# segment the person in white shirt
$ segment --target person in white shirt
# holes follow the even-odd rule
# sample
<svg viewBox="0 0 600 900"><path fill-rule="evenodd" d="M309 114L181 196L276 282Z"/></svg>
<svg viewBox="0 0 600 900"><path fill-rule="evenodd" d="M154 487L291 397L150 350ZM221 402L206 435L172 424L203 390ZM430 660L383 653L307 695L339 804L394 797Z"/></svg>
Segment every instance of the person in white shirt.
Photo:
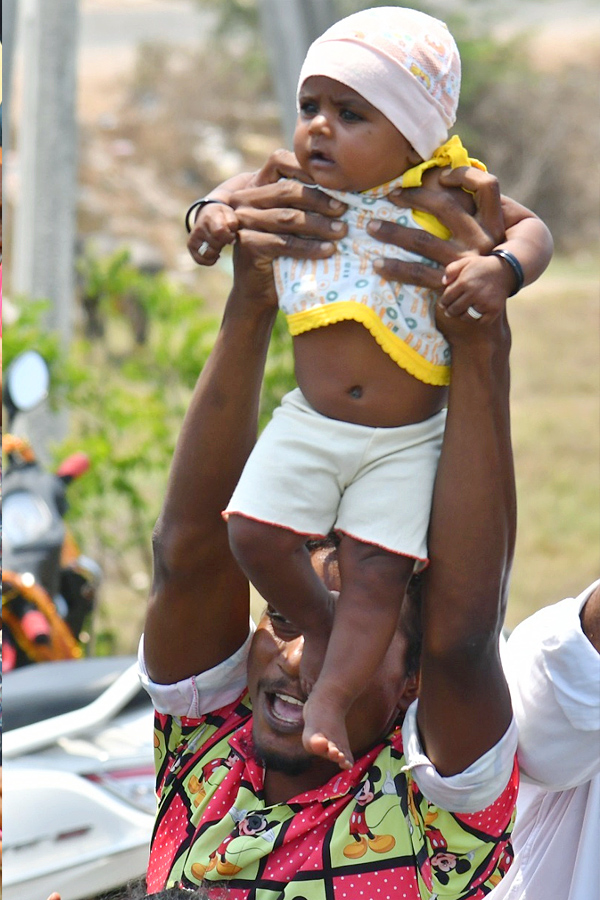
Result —
<svg viewBox="0 0 600 900"><path fill-rule="evenodd" d="M515 860L506 877L490 894L490 900L600 900L600 579L580 594L540 610L517 626L507 642L504 664L520 735L518 753L522 779L517 806L517 816L513 837Z"/></svg>

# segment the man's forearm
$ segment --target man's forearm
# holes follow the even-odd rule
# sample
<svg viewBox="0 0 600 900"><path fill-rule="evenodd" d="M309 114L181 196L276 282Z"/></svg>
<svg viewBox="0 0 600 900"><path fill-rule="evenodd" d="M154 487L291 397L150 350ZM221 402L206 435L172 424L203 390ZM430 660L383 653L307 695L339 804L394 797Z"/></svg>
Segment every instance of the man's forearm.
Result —
<svg viewBox="0 0 600 900"><path fill-rule="evenodd" d="M275 311L264 310L260 313L236 310L234 288L224 314L222 325L214 347L197 384L191 404L185 418L174 457L161 520L190 526L198 530L211 529L221 523L220 513L230 496L256 438L259 400L264 367Z"/></svg>
<svg viewBox="0 0 600 900"><path fill-rule="evenodd" d="M484 336L475 343L453 345L452 381L449 393L449 412L434 494L430 528L431 583L435 585L428 593L437 611L443 610L446 603L451 603L451 621L433 623L431 631L448 643L452 641L452 632L457 631L457 641L464 632L497 624L499 616L496 602L499 590L505 589L513 554L516 524L516 500L510 430L509 397L509 365L510 335L507 322L497 322L498 338L492 341ZM471 613L477 612L475 625Z"/></svg>
<svg viewBox="0 0 600 900"><path fill-rule="evenodd" d="M426 575L423 615L424 639L419 723L430 757L445 775L460 771L500 739L510 720L510 701L499 663L497 642L504 611L504 602L514 547L516 516L515 486L510 438L509 395L509 366L510 332L503 318L487 328L468 334L464 329L477 329L477 324L461 323L457 326L459 339L453 340L453 370L447 424L434 492L429 539L430 567Z"/></svg>
<svg viewBox="0 0 600 900"><path fill-rule="evenodd" d="M256 439L258 407L265 360L276 308L243 296L246 286L232 289L216 344L200 377L177 444L163 508L154 533L154 582L145 626L145 649L148 672L153 680L169 684L212 667L233 653L247 636L249 604L248 583L235 562L229 548L226 526L221 515Z"/></svg>

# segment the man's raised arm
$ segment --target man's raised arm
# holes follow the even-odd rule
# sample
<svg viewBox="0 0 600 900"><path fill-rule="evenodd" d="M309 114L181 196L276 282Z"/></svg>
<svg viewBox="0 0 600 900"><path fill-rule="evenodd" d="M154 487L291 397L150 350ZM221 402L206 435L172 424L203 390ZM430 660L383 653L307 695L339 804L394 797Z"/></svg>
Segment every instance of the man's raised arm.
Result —
<svg viewBox="0 0 600 900"><path fill-rule="evenodd" d="M333 253L331 219L340 212L330 209L330 198L313 190L306 194L299 184L291 188L283 184L280 198L275 184L252 189L255 207L250 225L243 218L234 253L234 285L229 297L216 343L198 381L177 444L163 507L154 532L154 577L145 626L144 649L147 671L153 681L169 684L200 673L225 660L241 646L247 636L249 624L249 584L230 553L226 526L221 516L256 438L259 397L270 335L277 308L271 263L275 256L324 257ZM278 234L278 225L293 200L307 212ZM307 234L306 215L313 240L303 239L296 234ZM264 209L260 208L261 191L265 191Z"/></svg>
<svg viewBox="0 0 600 900"><path fill-rule="evenodd" d="M272 301L252 304L251 281L239 279L229 298L216 344L198 381L179 438L172 465L164 504L154 532L154 577L144 634L145 661L152 680L168 684L201 672L221 662L238 649L248 634L249 612L249 585L229 552L226 526L221 516L256 438L258 403L266 354L276 307Z"/></svg>
<svg viewBox="0 0 600 900"><path fill-rule="evenodd" d="M438 310L438 326L452 346L452 371L447 424L434 492L429 535L430 565L425 575L423 609L424 638L417 722L426 753L442 776L461 772L502 738L511 721L510 697L500 664L498 642L503 619L516 530L516 508L509 411L509 367L510 333L505 314L490 324L447 316ZM453 180L473 191L477 211L474 217L458 207L451 195L419 188L402 191L398 201L436 215L453 234L447 242L417 229L401 229L391 223L379 223L375 237L421 254L441 264L441 269L384 259L382 276L443 289L444 266L473 253L485 255L505 241L507 230L517 221L529 216L536 244L523 272L526 284L540 276L552 255L552 239L547 229L533 214L500 195L497 180L487 172L465 169L452 172Z"/></svg>
<svg viewBox="0 0 600 900"><path fill-rule="evenodd" d="M499 641L515 539L516 508L509 411L509 366L510 332L505 315L489 326L478 322L464 322L439 315L439 323L452 345L452 380L446 429L434 492L429 540L431 564L426 577L423 604L424 637L418 723L427 754L443 776L459 773L492 747L506 731L512 718L510 701L499 658Z"/></svg>

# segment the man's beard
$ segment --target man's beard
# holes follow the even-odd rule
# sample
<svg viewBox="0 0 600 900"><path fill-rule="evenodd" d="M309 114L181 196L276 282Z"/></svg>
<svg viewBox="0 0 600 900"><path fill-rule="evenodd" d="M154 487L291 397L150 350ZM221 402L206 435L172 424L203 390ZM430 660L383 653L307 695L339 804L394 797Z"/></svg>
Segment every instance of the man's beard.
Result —
<svg viewBox="0 0 600 900"><path fill-rule="evenodd" d="M310 769L315 758L311 755L306 755L295 757L290 757L280 753L262 748L254 738L253 745L253 755L256 762L265 766L266 770L280 772L291 777L293 777L303 774Z"/></svg>

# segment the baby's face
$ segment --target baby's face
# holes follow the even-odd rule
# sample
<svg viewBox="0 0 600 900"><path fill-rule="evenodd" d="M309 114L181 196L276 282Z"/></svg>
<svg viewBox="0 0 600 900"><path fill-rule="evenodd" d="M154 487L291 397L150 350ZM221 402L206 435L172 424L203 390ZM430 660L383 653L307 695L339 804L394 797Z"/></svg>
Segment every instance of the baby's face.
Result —
<svg viewBox="0 0 600 900"><path fill-rule="evenodd" d="M294 137L294 150L301 166L317 184L330 189L348 191L363 191L391 181L422 160L407 140L384 115L354 90L330 78L323 76L311 76L303 83L299 98L300 109Z"/></svg>

